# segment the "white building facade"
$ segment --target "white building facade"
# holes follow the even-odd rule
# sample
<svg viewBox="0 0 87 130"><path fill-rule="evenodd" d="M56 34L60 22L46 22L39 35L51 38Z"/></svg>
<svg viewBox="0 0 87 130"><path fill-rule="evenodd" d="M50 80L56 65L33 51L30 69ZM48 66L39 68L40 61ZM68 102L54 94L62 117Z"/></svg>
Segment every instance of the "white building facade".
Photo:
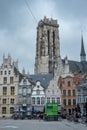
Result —
<svg viewBox="0 0 87 130"><path fill-rule="evenodd" d="M7 58L4 57L6 56L3 56L3 62L1 66L0 67L0 116L9 116L13 114L14 110L17 105L18 95L17 97L18 89L19 76L18 67L18 60L17 62L13 62L12 64L11 60L11 56L9 54Z"/></svg>
<svg viewBox="0 0 87 130"><path fill-rule="evenodd" d="M46 103L57 103L59 108L58 108L60 112L61 110L61 91L59 87L54 79L53 78L50 82L50 83L47 89L46 90Z"/></svg>
<svg viewBox="0 0 87 130"><path fill-rule="evenodd" d="M32 106L34 110L39 111L43 111L44 110L45 100L45 90L43 86L41 85L39 81L38 82L37 80L36 85L32 90L32 96L31 94L32 102Z"/></svg>

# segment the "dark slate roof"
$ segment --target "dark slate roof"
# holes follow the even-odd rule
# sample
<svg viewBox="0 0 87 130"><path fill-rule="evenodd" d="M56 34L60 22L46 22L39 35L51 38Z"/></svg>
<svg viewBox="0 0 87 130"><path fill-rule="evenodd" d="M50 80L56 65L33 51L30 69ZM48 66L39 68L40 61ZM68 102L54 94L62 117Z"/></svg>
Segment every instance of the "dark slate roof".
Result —
<svg viewBox="0 0 87 130"><path fill-rule="evenodd" d="M86 88L87 90L87 79L83 79L85 80L81 80L83 81L79 84L77 86L78 90L80 88L84 88L82 89Z"/></svg>
<svg viewBox="0 0 87 130"><path fill-rule="evenodd" d="M15 66L14 69L14 73L17 77L19 74L19 83L23 77L23 76Z"/></svg>
<svg viewBox="0 0 87 130"><path fill-rule="evenodd" d="M19 75L20 72L19 71L16 67L14 67L14 71L15 75Z"/></svg>
<svg viewBox="0 0 87 130"><path fill-rule="evenodd" d="M68 60L69 64L69 68L72 73L76 72L81 73L87 73L87 61L81 62L76 61ZM62 60L63 62L64 65L64 60Z"/></svg>
<svg viewBox="0 0 87 130"><path fill-rule="evenodd" d="M51 74L33 74L35 75L30 75L30 77L33 82L40 81L42 86L44 87L48 87L48 86L50 82L51 79L52 81L53 75Z"/></svg>
<svg viewBox="0 0 87 130"><path fill-rule="evenodd" d="M87 71L87 62L81 62L73 61L69 61L69 64L71 72L73 72L86 73Z"/></svg>

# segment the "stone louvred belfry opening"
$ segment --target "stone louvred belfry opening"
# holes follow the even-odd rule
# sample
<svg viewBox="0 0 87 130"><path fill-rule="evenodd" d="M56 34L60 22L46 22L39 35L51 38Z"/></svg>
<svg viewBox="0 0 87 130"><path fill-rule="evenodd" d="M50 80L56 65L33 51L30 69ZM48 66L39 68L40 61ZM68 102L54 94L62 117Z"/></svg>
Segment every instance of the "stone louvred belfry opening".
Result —
<svg viewBox="0 0 87 130"><path fill-rule="evenodd" d="M57 66L58 62L58 57L60 57L60 49L59 34L59 29L58 31L59 26L57 22L57 20L51 19L53 18L49 19L45 17L44 18L44 19L39 21L37 29L37 33L36 46L36 50L35 65L35 74L41 74L54 73L54 69L55 63Z"/></svg>

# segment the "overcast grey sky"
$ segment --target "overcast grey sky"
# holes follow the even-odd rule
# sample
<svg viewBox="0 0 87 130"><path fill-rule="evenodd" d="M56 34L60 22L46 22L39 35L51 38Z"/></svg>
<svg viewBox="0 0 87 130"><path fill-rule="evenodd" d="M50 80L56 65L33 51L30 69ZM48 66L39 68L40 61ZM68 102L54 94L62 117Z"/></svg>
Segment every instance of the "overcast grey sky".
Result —
<svg viewBox="0 0 87 130"><path fill-rule="evenodd" d="M60 27L59 26L60 41L61 57L63 58L67 55L69 59L73 60L77 60L80 61L81 38L81 29L83 33L83 34L85 50L87 53L87 0L0 0L0 64L2 64L3 54L5 54L7 58L8 52L11 55L13 60L19 59L19 70L21 71L23 67L25 68L26 72L29 71L32 75L34 72L35 54L36 52L36 32L37 24L39 20L43 19L44 15L50 18L57 19ZM29 10L27 5L25 4L27 3L29 4L30 10ZM32 15L30 11L31 10L34 16L34 18Z"/></svg>

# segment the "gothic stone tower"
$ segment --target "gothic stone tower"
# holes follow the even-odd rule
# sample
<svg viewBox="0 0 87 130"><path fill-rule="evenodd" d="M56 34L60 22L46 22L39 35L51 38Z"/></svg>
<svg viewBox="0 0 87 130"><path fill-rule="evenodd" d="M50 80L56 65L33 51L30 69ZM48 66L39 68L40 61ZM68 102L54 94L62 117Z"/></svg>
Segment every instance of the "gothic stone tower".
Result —
<svg viewBox="0 0 87 130"><path fill-rule="evenodd" d="M59 36L59 32L58 28L59 26L57 22L57 20L49 19L45 17L44 18L44 19L40 21L39 21L37 29L37 37L36 50L35 65L35 74L41 74L54 73L54 68L55 64L57 66L58 57L60 57L60 47Z"/></svg>

